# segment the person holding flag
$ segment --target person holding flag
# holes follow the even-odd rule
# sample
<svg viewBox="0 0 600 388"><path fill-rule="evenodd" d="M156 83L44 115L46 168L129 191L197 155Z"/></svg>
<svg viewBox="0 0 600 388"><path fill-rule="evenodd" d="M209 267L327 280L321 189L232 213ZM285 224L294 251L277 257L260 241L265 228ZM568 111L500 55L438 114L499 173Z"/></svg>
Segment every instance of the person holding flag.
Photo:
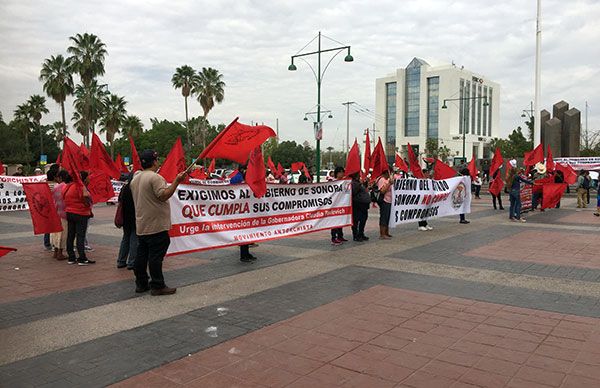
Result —
<svg viewBox="0 0 600 388"><path fill-rule="evenodd" d="M91 196L85 185L89 183L87 171L81 171L80 176L80 181L74 181L67 183L62 192L68 226L66 246L68 257L68 264L77 264L83 267L96 262L87 258L85 246L86 234L89 219L92 217L92 201ZM76 244L78 253L78 259L75 255L74 248L75 237L77 240Z"/></svg>
<svg viewBox="0 0 600 388"><path fill-rule="evenodd" d="M509 220L516 222L526 222L526 220L521 218L521 204L520 193L521 183L533 185L533 182L522 177L521 174L524 172L522 168L517 169L517 163L515 159L511 159L509 163L511 167L506 184L509 191L510 204L509 213Z"/></svg>

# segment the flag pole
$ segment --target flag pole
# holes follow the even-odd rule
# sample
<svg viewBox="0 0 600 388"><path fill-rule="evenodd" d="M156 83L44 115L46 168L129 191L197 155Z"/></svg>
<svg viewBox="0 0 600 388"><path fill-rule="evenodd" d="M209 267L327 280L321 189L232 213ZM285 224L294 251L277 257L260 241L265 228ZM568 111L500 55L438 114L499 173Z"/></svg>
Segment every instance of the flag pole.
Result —
<svg viewBox="0 0 600 388"><path fill-rule="evenodd" d="M541 8L541 0L537 0L536 34L536 45L535 68L535 84L534 107L533 118L534 116L534 128L533 132L534 136L533 141L533 148L534 148L541 143L541 118L539 101L541 92L540 78L541 74Z"/></svg>

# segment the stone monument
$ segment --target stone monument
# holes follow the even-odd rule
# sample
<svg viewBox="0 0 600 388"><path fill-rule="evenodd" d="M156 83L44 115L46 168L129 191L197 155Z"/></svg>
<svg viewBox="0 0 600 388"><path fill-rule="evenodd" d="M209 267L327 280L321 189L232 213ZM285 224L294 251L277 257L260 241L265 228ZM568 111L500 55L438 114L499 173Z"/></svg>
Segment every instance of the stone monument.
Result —
<svg viewBox="0 0 600 388"><path fill-rule="evenodd" d="M579 110L575 108L569 109L569 104L563 100L553 105L552 118L547 110L541 110L541 138L545 150L550 146L554 157L576 157L580 155L581 114Z"/></svg>

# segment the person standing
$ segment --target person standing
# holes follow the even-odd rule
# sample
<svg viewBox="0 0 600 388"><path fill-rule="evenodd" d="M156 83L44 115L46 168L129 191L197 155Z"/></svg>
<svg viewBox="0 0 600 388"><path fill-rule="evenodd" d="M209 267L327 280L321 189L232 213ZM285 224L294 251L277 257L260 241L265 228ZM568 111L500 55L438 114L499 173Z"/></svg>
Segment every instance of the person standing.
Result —
<svg viewBox="0 0 600 388"><path fill-rule="evenodd" d="M497 202L500 210L504 210L501 198L502 190L500 190L497 196L492 193L491 192L494 210L497 210ZM494 172L494 176L492 178L491 182L493 182L497 177L500 173L500 169L498 169Z"/></svg>
<svg viewBox="0 0 600 388"><path fill-rule="evenodd" d="M344 242L349 241L344 238L343 233L343 228L332 228L331 231L331 244L335 246L340 245ZM346 170L342 167L336 167L333 171L333 178L331 181L343 179Z"/></svg>
<svg viewBox="0 0 600 388"><path fill-rule="evenodd" d="M137 250L138 240L136 232L136 222L135 207L131 190L130 184L134 174L130 174L125 185L123 185L118 197L118 201L121 205L123 220L123 235L117 259L117 268L123 268L127 267L128 270L134 270L135 264L135 259L137 255Z"/></svg>
<svg viewBox="0 0 600 388"><path fill-rule="evenodd" d="M476 199L481 199L480 197L480 193L482 184L482 180L480 176L480 173L478 173L475 178L473 182L474 194Z"/></svg>
<svg viewBox="0 0 600 388"><path fill-rule="evenodd" d="M467 220L466 219L464 212L463 214L462 212L459 216L459 223L462 224L468 224L471 222ZM460 175L465 176L470 176L470 173L468 169L466 168L464 168L460 170ZM478 186L481 187L481 184ZM479 198L478 195L477 198Z"/></svg>
<svg viewBox="0 0 600 388"><path fill-rule="evenodd" d="M587 208L587 198L586 200L587 193L586 182L587 184L586 177L586 170L581 170L579 175L577 179L577 208ZM589 188L589 182L588 185Z"/></svg>
<svg viewBox="0 0 600 388"><path fill-rule="evenodd" d="M158 154L152 150L145 150L140 154L140 159L143 170L136 172L130 184L135 207L136 223L136 233L138 237L138 248L134 271L136 279L136 293L142 293L151 289L151 294L155 296L172 294L176 293L176 288L167 287L164 281L162 266L163 260L170 243L169 231L171 227L171 220L170 207L168 200L174 194L177 187L184 179L187 172L180 172L169 186L165 179L157 173L159 167ZM150 276L150 283L146 268L149 268Z"/></svg>
<svg viewBox="0 0 600 388"><path fill-rule="evenodd" d="M521 218L521 202L520 193L521 183L533 184L533 182L522 177L523 169L517 169L517 163L514 159L509 162L511 167L507 181L507 185L509 192L510 203L509 214L509 220L516 222L526 222L526 220Z"/></svg>
<svg viewBox="0 0 600 388"><path fill-rule="evenodd" d="M61 221L62 231L53 233L50 234L51 243L54 248L54 258L57 260L65 260L68 258L62 254L66 251L66 247L68 224L66 219L65 204L62 195L62 191L66 185L66 184L71 182L71 178L66 170L59 170L54 179L55 183L56 183L52 189L52 195L56 206L57 212Z"/></svg>
<svg viewBox="0 0 600 388"><path fill-rule="evenodd" d="M86 171L82 171L80 175L83 185L79 182L70 182L63 188L62 195L64 201L66 216L68 227L66 246L68 257L68 264L76 264L83 266L96 263L95 261L88 259L86 255L85 245L86 233L88 222L92 215L92 202L90 194L85 185L89 183L88 174ZM79 257L75 257L74 247L75 237L77 241L76 245Z"/></svg>
<svg viewBox="0 0 600 388"><path fill-rule="evenodd" d="M380 211L379 228L380 226L380 239L389 239L392 237L389 233L389 223L391 210L392 198L392 194L391 183L390 177L389 170L385 170L382 174L377 180L376 184L378 189L380 193L383 197L381 201L379 201Z"/></svg>
<svg viewBox="0 0 600 388"><path fill-rule="evenodd" d="M351 175L352 180L351 184L352 192L353 226L352 224L353 241L360 242L368 241L369 239L364 233L364 231L368 217L368 210L370 206L371 200L369 193L364 185L359 178L359 173L355 173Z"/></svg>

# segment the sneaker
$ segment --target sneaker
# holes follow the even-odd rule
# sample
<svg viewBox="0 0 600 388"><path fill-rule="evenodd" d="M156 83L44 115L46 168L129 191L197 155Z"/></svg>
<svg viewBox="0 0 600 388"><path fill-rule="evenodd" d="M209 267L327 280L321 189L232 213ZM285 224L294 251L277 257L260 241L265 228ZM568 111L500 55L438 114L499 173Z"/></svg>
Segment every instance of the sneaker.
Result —
<svg viewBox="0 0 600 388"><path fill-rule="evenodd" d="M87 245L83 248L87 251L94 251L94 250L91 246Z"/></svg>
<svg viewBox="0 0 600 388"><path fill-rule="evenodd" d="M428 230L427 227L423 226L419 226L418 229L420 231L426 231Z"/></svg>
<svg viewBox="0 0 600 388"><path fill-rule="evenodd" d="M502 207L498 208L501 210L506 210Z"/></svg>
<svg viewBox="0 0 600 388"><path fill-rule="evenodd" d="M362 238L361 239L364 241L368 241L369 239L370 238L364 235L360 237Z"/></svg>
<svg viewBox="0 0 600 388"><path fill-rule="evenodd" d="M338 239L339 241L344 242L348 242L348 240L343 237L342 237Z"/></svg>
<svg viewBox="0 0 600 388"><path fill-rule="evenodd" d="M86 259L84 260L78 260L77 264L80 266L85 266L90 264L94 264L97 263L93 260Z"/></svg>
<svg viewBox="0 0 600 388"><path fill-rule="evenodd" d="M54 250L52 246L50 245L46 246L44 246L44 249L47 251L52 251Z"/></svg>
<svg viewBox="0 0 600 388"><path fill-rule="evenodd" d="M127 267L127 264L117 264L117 268L119 269Z"/></svg>
<svg viewBox="0 0 600 388"><path fill-rule="evenodd" d="M523 218L518 220L523 223L527 222L527 220Z"/></svg>
<svg viewBox="0 0 600 388"><path fill-rule="evenodd" d="M431 226L427 225L427 226L424 227L429 231L435 229Z"/></svg>
<svg viewBox="0 0 600 388"><path fill-rule="evenodd" d="M337 239L333 239L331 242L331 245L336 246L338 246L342 244L341 240Z"/></svg>
<svg viewBox="0 0 600 388"><path fill-rule="evenodd" d="M355 242L363 242L364 240L360 237L354 237L353 240Z"/></svg>
<svg viewBox="0 0 600 388"><path fill-rule="evenodd" d="M137 286L135 290L136 293L142 293L146 292L150 290L149 286L147 286L143 287Z"/></svg>
<svg viewBox="0 0 600 388"><path fill-rule="evenodd" d="M592 214L595 216L600 217L600 213L596 212Z"/></svg>
<svg viewBox="0 0 600 388"><path fill-rule="evenodd" d="M69 258L67 262L67 264L72 265L70 264L75 264L78 262L76 261L78 260Z"/></svg>
<svg viewBox="0 0 600 388"><path fill-rule="evenodd" d="M152 289L151 291L151 295L153 296L170 295L175 294L177 289L176 288L164 287L165 288L157 289Z"/></svg>
<svg viewBox="0 0 600 388"><path fill-rule="evenodd" d="M471 222L467 220L460 220L459 223L462 224L468 224Z"/></svg>
<svg viewBox="0 0 600 388"><path fill-rule="evenodd" d="M249 255L243 256L240 259L241 262L254 262L257 258L254 256L250 254Z"/></svg>
<svg viewBox="0 0 600 388"><path fill-rule="evenodd" d="M381 240L388 240L391 238L386 235L380 235L379 238Z"/></svg>

